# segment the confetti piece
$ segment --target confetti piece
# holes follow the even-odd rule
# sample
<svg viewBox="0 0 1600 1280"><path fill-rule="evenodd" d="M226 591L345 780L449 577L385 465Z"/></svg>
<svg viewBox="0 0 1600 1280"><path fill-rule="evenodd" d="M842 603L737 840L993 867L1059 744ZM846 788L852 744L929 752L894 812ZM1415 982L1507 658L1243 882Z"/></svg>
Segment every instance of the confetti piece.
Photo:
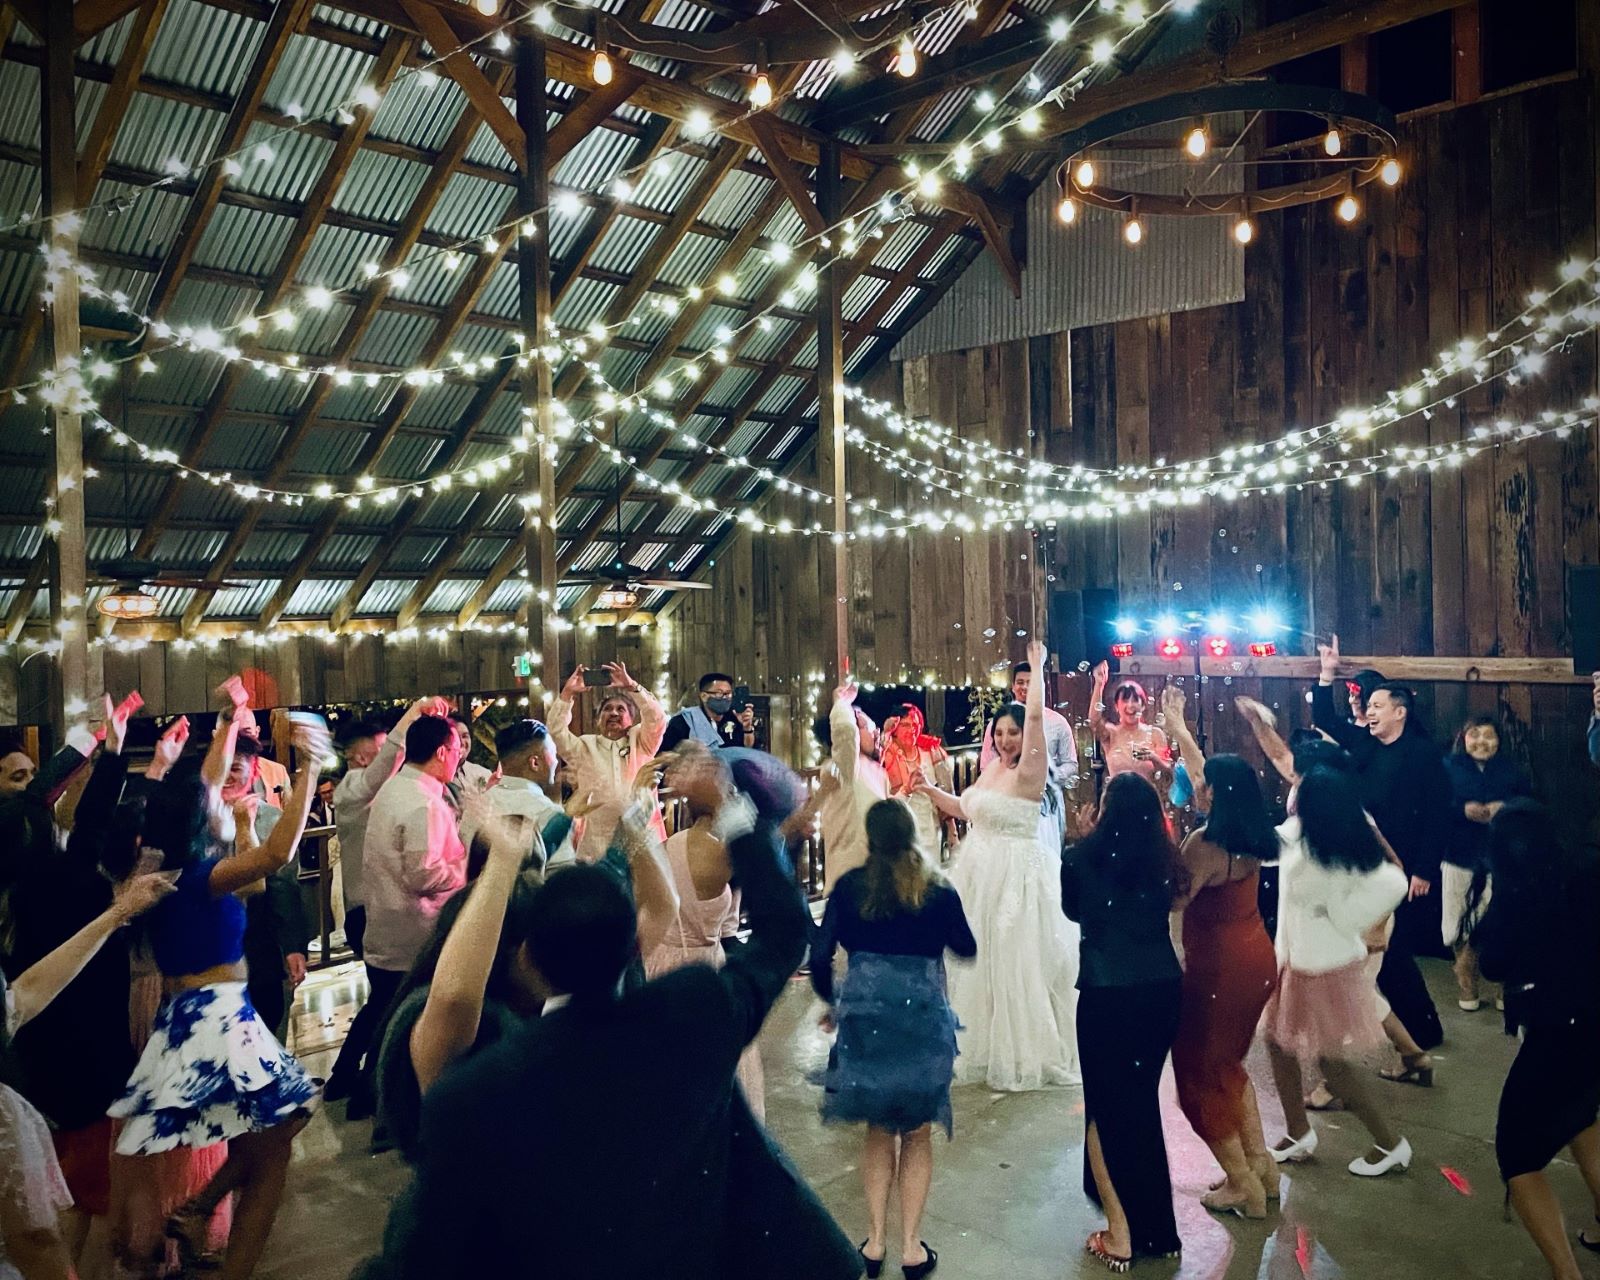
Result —
<svg viewBox="0 0 1600 1280"><path fill-rule="evenodd" d="M1470 1196L1474 1194L1469 1180L1455 1168L1441 1165L1440 1172L1456 1191L1464 1196Z"/></svg>

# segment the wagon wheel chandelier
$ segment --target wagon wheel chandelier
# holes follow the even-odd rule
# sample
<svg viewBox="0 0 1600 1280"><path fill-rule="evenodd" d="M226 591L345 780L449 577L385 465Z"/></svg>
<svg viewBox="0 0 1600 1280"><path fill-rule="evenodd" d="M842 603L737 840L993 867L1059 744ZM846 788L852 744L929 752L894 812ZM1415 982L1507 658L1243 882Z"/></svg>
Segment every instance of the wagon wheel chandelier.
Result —
<svg viewBox="0 0 1600 1280"><path fill-rule="evenodd" d="M1135 246L1145 238L1147 218L1214 217L1230 219L1235 240L1246 245L1254 239L1256 214L1331 200L1339 220L1351 224L1361 216L1360 190L1374 182L1395 187L1402 178L1393 113L1373 98L1329 88L1251 81L1178 94L1113 112L1061 137L1061 153L1069 157L1057 167L1058 216L1063 223L1075 223L1080 203L1122 214L1124 239ZM1145 151L1170 146L1170 133L1180 133L1179 161L1194 172L1178 194L1131 189L1107 180L1120 166L1117 144ZM1262 164L1310 170L1304 177L1278 185L1238 191L1206 191L1206 184L1223 170ZM1258 127L1298 116L1310 117L1316 123L1302 141L1246 152L1245 143ZM1213 139L1212 121L1229 116L1246 116L1246 126L1230 140ZM1143 143L1153 134L1165 140ZM1296 135L1285 126L1279 134Z"/></svg>

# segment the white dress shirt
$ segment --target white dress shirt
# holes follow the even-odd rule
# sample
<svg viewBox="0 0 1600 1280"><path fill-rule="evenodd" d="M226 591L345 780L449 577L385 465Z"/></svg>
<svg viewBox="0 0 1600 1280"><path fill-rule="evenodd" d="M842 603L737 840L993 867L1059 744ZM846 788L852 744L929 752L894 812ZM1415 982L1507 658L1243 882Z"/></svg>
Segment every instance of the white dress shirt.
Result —
<svg viewBox="0 0 1600 1280"><path fill-rule="evenodd" d="M822 801L820 816L823 840L826 878L825 892L830 893L840 876L865 864L867 856L866 812L874 803L888 798L890 789L886 773L878 762L860 754L860 734L853 704L838 699L830 712L831 756L828 766L838 778L841 785Z"/></svg>
<svg viewBox="0 0 1600 1280"><path fill-rule="evenodd" d="M395 774L403 759L403 742L397 734L388 738L366 768L350 768L338 781L334 795L335 825L340 851L339 863L342 887L346 909L364 905L365 898L362 880L363 856L371 806L382 786Z"/></svg>
<svg viewBox="0 0 1600 1280"><path fill-rule="evenodd" d="M497 815L524 820L536 831L541 831L550 818L564 813L562 806L550 798L531 780L513 776L504 776L500 782L488 792L491 808ZM546 850L547 860L546 865L551 867L573 862L576 858L571 831L556 850ZM532 847L531 832L526 838L525 847Z"/></svg>
<svg viewBox="0 0 1600 1280"><path fill-rule="evenodd" d="M403 972L409 969L427 942L443 904L466 884L466 850L458 834L455 810L445 796L444 785L415 765L406 765L380 789L372 805L366 832L362 876L367 909L366 962L380 969Z"/></svg>
<svg viewBox="0 0 1600 1280"><path fill-rule="evenodd" d="M558 695L549 706L548 727L558 751L572 773L575 797L587 797L596 806L584 814L578 850L587 860L602 857L623 812L633 800L633 784L639 772L658 752L666 729L666 717L659 701L643 688L628 691L640 708L640 720L619 740L595 733L575 736L571 731L574 703ZM652 819L659 839L666 839L659 808Z"/></svg>

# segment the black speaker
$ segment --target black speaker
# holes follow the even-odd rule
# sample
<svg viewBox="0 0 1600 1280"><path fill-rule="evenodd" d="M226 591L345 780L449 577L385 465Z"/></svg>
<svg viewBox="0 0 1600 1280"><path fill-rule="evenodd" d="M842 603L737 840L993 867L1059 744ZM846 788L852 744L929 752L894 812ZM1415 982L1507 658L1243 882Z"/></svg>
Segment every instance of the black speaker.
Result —
<svg viewBox="0 0 1600 1280"><path fill-rule="evenodd" d="M1600 566L1569 565L1567 571L1567 597L1574 669L1577 674L1584 675L1600 670Z"/></svg>
<svg viewBox="0 0 1600 1280"><path fill-rule="evenodd" d="M1113 672L1117 670L1118 662L1110 657L1110 647L1116 640L1114 623L1119 611L1118 593L1113 589L1088 588L1082 591L1059 590L1051 599L1051 647L1058 656L1061 671L1071 671L1086 662L1091 666L1101 661L1110 661Z"/></svg>

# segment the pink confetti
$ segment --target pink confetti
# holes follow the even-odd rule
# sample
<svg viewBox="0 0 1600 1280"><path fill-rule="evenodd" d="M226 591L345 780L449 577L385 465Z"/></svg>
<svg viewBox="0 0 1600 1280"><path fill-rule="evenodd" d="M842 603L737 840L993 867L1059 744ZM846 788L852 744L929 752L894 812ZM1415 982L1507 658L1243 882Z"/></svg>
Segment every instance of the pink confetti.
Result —
<svg viewBox="0 0 1600 1280"><path fill-rule="evenodd" d="M1310 1234L1304 1225L1299 1225L1297 1229L1297 1242L1295 1252L1295 1257L1303 1275L1309 1279L1311 1274L1312 1251Z"/></svg>
<svg viewBox="0 0 1600 1280"><path fill-rule="evenodd" d="M1456 1191L1464 1196L1473 1196L1473 1190L1469 1180L1455 1168L1447 1166L1441 1166L1440 1171L1442 1175Z"/></svg>

